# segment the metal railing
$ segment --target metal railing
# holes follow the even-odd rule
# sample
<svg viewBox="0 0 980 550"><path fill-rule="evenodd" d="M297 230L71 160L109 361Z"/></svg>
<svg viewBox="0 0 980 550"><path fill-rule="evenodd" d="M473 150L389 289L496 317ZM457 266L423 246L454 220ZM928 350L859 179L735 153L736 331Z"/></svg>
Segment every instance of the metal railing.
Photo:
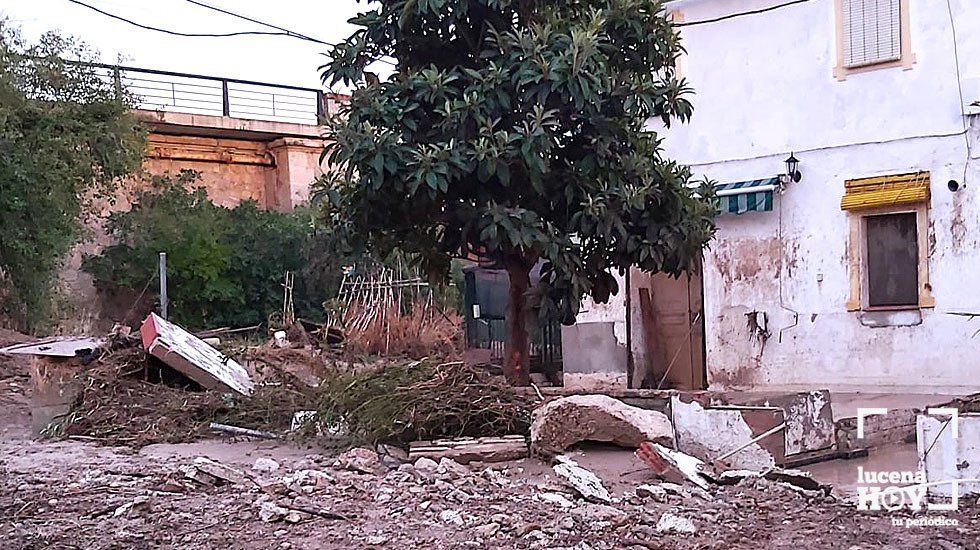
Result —
<svg viewBox="0 0 980 550"><path fill-rule="evenodd" d="M168 111L307 124L322 124L326 113L325 95L322 90L236 79L197 75L176 72L99 64L93 64L104 77L112 80L116 86L134 95L139 109Z"/></svg>

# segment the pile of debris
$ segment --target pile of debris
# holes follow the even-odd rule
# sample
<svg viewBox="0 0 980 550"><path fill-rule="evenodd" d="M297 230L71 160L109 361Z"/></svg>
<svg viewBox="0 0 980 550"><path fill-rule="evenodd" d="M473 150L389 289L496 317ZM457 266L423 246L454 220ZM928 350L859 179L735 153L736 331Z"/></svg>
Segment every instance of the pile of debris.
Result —
<svg viewBox="0 0 980 550"><path fill-rule="evenodd" d="M0 352L31 358L33 383L32 412L34 428L47 435L139 447L154 443L177 443L200 439L212 431L272 438L318 438L331 448L383 442L404 444L421 439L492 436L527 433L533 404L503 381L460 362L391 359L366 365L346 362L308 346L297 348L290 341L302 341L302 336L284 330L265 345L238 348L234 358L218 350L213 339L199 337L151 313L137 335L118 329L105 338L63 337L11 346Z"/></svg>

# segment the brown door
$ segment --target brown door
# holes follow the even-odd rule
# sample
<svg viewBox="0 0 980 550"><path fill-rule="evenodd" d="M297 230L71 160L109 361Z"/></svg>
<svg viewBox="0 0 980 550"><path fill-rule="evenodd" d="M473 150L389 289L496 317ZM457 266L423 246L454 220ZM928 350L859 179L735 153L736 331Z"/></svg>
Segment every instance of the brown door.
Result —
<svg viewBox="0 0 980 550"><path fill-rule="evenodd" d="M704 350L701 277L699 271L694 271L675 279L663 274L652 275L634 271L631 275L631 345L634 367L630 387L697 390L705 388Z"/></svg>

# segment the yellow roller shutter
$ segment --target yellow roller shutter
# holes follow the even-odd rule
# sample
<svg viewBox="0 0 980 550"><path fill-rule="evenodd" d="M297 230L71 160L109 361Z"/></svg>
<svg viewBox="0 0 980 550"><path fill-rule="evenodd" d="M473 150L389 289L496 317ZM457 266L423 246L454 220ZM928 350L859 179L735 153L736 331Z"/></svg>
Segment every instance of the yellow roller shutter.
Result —
<svg viewBox="0 0 980 550"><path fill-rule="evenodd" d="M928 201L930 197L930 176L928 171L908 174L876 177L847 180L845 184L845 193L841 201L841 210L856 210L910 204Z"/></svg>

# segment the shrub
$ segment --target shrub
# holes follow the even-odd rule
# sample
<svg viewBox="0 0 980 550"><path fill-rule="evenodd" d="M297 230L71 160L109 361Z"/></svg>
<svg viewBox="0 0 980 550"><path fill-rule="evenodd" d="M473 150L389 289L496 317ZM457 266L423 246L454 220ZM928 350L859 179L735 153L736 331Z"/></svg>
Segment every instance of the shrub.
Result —
<svg viewBox="0 0 980 550"><path fill-rule="evenodd" d="M308 282L317 274L304 270L307 254L313 247L312 215L302 210L287 214L263 210L253 201L246 201L231 209L216 205L209 200L203 188L195 187L197 173L183 171L177 176L154 176L148 188L140 193L129 211L110 214L107 230L116 242L98 255L86 258L82 267L93 276L100 291L107 293L138 293L147 287L155 297L159 252L167 252L168 297L170 317L177 322L190 327L244 326L265 323L269 314L282 309L284 275L288 270L298 274L292 291L297 316L319 317L323 296L307 290L318 286Z"/></svg>

